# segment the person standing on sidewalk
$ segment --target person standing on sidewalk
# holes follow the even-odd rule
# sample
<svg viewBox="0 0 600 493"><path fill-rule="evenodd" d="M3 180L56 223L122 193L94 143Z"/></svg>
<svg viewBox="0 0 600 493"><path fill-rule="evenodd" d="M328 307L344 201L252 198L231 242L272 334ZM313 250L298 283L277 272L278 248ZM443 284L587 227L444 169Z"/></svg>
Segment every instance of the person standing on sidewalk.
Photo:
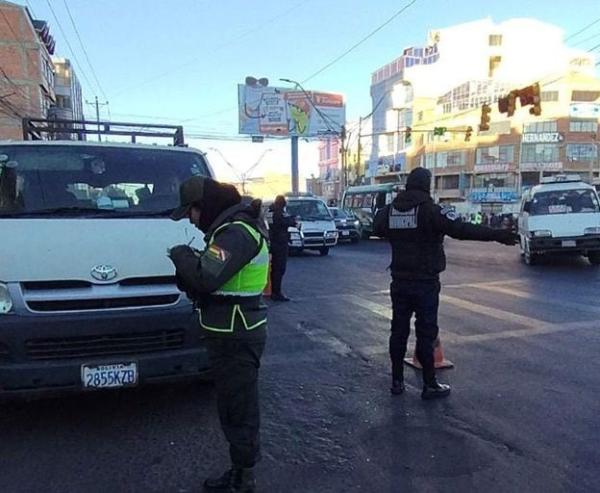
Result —
<svg viewBox="0 0 600 493"><path fill-rule="evenodd" d="M271 253L271 285L272 291L271 300L287 302L291 299L284 295L282 291L282 280L286 270L289 248L289 228L297 225L295 218L289 216L286 211L287 202L284 196L280 195L275 198L271 208L273 216L272 225L269 230Z"/></svg>
<svg viewBox="0 0 600 493"><path fill-rule="evenodd" d="M409 174L406 184L406 190L398 194L394 201L380 210L374 219L374 234L389 240L392 250L391 272L392 280L390 291L393 309L389 347L392 366L392 394L400 394L404 391L403 368L412 314L416 315L416 355L423 368L423 390L421 395L423 399L449 396L451 386L437 382L434 364L434 343L438 335L438 312L440 287L439 274L447 268L443 244L445 235L461 240L495 241L508 245L516 244L519 236L507 230L496 230L460 221L452 208L445 208L435 204L430 196L431 173L425 168L416 168Z"/></svg>
<svg viewBox="0 0 600 493"><path fill-rule="evenodd" d="M261 201L244 202L234 186L197 176L188 179L180 186L180 207L174 210L171 218L175 220L186 218L205 234L206 250L199 252L183 244L170 249L168 254L175 266L178 287L187 293L197 306L200 325L202 329L216 388L218 410L221 426L230 446L231 467L222 476L205 480L204 487L207 492L255 492L254 466L260 457L259 422L258 371L266 340L267 313L262 300L262 293L267 283L269 260L267 234L261 214Z"/></svg>

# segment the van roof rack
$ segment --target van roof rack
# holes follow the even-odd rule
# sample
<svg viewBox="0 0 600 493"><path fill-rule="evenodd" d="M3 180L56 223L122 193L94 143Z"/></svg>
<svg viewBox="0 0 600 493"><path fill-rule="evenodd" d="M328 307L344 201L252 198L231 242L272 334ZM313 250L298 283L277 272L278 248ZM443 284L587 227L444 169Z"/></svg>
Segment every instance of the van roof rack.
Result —
<svg viewBox="0 0 600 493"><path fill-rule="evenodd" d="M23 140L86 140L87 135L98 136L103 135L126 136L130 137L132 143L136 143L137 137L155 137L172 139L172 145L181 147L185 147L183 130L183 126L155 124L77 120L31 118L27 117L22 119Z"/></svg>
<svg viewBox="0 0 600 493"><path fill-rule="evenodd" d="M564 183L574 182L578 182L582 181L581 177L577 174L558 174L556 175L547 177L543 177L540 182L541 184Z"/></svg>

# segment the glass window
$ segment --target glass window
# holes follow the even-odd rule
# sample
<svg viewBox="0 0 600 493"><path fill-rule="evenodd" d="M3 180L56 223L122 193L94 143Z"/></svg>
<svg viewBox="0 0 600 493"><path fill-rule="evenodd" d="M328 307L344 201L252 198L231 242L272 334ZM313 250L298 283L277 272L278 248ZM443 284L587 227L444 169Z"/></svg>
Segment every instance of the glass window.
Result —
<svg viewBox="0 0 600 493"><path fill-rule="evenodd" d="M493 35L489 35L489 46L501 46L502 44L502 35L500 34L491 34Z"/></svg>
<svg viewBox="0 0 600 493"><path fill-rule="evenodd" d="M349 195L346 195L344 201L344 207L346 208L350 208L353 206L352 202L353 200L353 196Z"/></svg>
<svg viewBox="0 0 600 493"><path fill-rule="evenodd" d="M571 161L591 161L596 159L596 146L593 144L567 144L567 159Z"/></svg>
<svg viewBox="0 0 600 493"><path fill-rule="evenodd" d="M476 154L476 163L479 164L508 163L514 162L514 145L504 145L502 146L498 146L478 148Z"/></svg>
<svg viewBox="0 0 600 493"><path fill-rule="evenodd" d="M179 185L186 179L194 175L208 175L207 167L202 155L192 152L92 146L24 146L0 146L0 154L8 157L0 166L0 213L5 212L29 214L41 213L45 215L62 214L85 216L91 213L97 218L99 212L106 214L118 210L129 215L168 215L179 203Z"/></svg>
<svg viewBox="0 0 600 493"><path fill-rule="evenodd" d="M524 133L544 133L557 132L558 127L557 125L557 121L544 121L542 122L538 122L526 123L524 126Z"/></svg>
<svg viewBox="0 0 600 493"><path fill-rule="evenodd" d="M465 162L465 151L449 151L447 152L443 152L437 153L436 158L436 167L441 168L452 166L464 166Z"/></svg>
<svg viewBox="0 0 600 493"><path fill-rule="evenodd" d="M542 102L557 102L559 99L559 92L557 91L542 91L540 95L540 98Z"/></svg>
<svg viewBox="0 0 600 493"><path fill-rule="evenodd" d="M559 162L559 146L555 144L523 144L521 162L532 163L555 162Z"/></svg>
<svg viewBox="0 0 600 493"><path fill-rule="evenodd" d="M516 175L509 173L501 173L497 174L474 175L474 187L477 188L502 187L514 187L516 184Z"/></svg>
<svg viewBox="0 0 600 493"><path fill-rule="evenodd" d="M366 208L370 208L372 205L373 199L373 195L371 194L366 194L362 203L362 207Z"/></svg>
<svg viewBox="0 0 600 493"><path fill-rule="evenodd" d="M495 73L499 68L501 64L502 60L502 57L498 56L494 56L489 58L489 77L492 78L494 77Z"/></svg>
<svg viewBox="0 0 600 493"><path fill-rule="evenodd" d="M386 145L387 153L389 154L393 154L395 150L394 147L394 136L393 134L390 134L386 135Z"/></svg>
<svg viewBox="0 0 600 493"><path fill-rule="evenodd" d="M555 214L600 212L600 207L597 196L592 190L584 189L568 190L536 193L532 199L531 212L532 215L540 215Z"/></svg>
<svg viewBox="0 0 600 493"><path fill-rule="evenodd" d="M591 102L596 101L600 96L600 91L592 91L574 90L572 93L572 101Z"/></svg>
<svg viewBox="0 0 600 493"><path fill-rule="evenodd" d="M288 213L292 216L299 216L303 219L308 220L331 220L331 215L325 204L319 200L290 200L287 205Z"/></svg>
<svg viewBox="0 0 600 493"><path fill-rule="evenodd" d="M572 132L582 132L597 133L598 128L598 124L596 120L571 120L570 123L569 130Z"/></svg>

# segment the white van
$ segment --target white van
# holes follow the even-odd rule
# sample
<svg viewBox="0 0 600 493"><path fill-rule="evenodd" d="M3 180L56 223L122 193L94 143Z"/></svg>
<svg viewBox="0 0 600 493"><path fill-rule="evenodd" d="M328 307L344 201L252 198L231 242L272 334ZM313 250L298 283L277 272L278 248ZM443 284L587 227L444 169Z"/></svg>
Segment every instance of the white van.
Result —
<svg viewBox="0 0 600 493"><path fill-rule="evenodd" d="M523 194L518 224L521 252L525 262L530 265L535 263L541 255L548 253L564 253L586 256L593 265L600 265L600 200L594 187L582 181L578 175L558 175L543 179L541 184L533 187Z"/></svg>
<svg viewBox="0 0 600 493"><path fill-rule="evenodd" d="M198 375L209 367L192 303L176 287L173 266L166 254L167 248L177 244L189 244L201 250L204 246L202 234L187 221L173 222L168 215L178 203L178 185L192 175L213 175L203 153L185 147L47 140L43 141L0 142L0 394L36 393L51 390L81 390L132 386L154 381Z"/></svg>

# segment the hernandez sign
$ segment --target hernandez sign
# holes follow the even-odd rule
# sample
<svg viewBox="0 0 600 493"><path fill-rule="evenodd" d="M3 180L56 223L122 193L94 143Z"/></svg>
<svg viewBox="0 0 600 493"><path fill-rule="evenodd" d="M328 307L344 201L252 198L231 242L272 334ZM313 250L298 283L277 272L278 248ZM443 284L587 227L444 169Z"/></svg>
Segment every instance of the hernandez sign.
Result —
<svg viewBox="0 0 600 493"><path fill-rule="evenodd" d="M333 133L339 133L345 122L345 108L343 95L310 91L306 92L284 88L264 86L239 84L238 89L239 117L239 133L253 135L298 136L309 137Z"/></svg>

